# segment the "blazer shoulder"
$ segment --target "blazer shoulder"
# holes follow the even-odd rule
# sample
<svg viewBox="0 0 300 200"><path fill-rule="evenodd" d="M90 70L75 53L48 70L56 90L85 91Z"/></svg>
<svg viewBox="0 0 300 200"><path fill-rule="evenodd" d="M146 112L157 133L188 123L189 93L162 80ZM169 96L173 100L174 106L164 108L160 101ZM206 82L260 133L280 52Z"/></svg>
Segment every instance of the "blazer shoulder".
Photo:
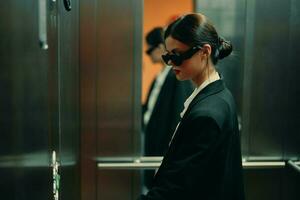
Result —
<svg viewBox="0 0 300 200"><path fill-rule="evenodd" d="M192 108L190 112L187 117L189 120L193 121L198 118L209 117L207 118L212 118L218 125L221 130L226 120L231 117L230 113L231 111L229 102L228 102L223 98L217 95L212 95L196 103Z"/></svg>

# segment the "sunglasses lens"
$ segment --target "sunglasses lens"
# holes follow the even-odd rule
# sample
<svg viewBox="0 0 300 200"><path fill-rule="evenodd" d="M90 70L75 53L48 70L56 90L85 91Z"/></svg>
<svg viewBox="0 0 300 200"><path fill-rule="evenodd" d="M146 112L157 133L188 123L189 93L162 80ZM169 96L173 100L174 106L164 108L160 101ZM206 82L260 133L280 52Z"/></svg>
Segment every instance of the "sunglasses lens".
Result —
<svg viewBox="0 0 300 200"><path fill-rule="evenodd" d="M165 63L165 64L169 65L170 57L170 55L166 54L161 56L163 57L162 58Z"/></svg>
<svg viewBox="0 0 300 200"><path fill-rule="evenodd" d="M180 66L181 65L183 61L180 57L176 56L174 56L172 60L172 63L176 66Z"/></svg>
<svg viewBox="0 0 300 200"><path fill-rule="evenodd" d="M173 55L165 54L166 55L162 55L162 58L164 62L168 65L170 65L169 61L170 62L171 61L175 66L179 66L181 65L183 60L178 56L177 55Z"/></svg>

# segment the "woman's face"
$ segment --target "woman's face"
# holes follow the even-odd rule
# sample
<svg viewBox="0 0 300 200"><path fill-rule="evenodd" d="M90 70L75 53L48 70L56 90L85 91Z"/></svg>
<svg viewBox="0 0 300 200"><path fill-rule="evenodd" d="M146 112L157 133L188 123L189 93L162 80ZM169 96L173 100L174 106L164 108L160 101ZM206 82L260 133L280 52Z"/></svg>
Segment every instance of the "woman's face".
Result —
<svg viewBox="0 0 300 200"><path fill-rule="evenodd" d="M159 44L150 54L151 55L149 55L152 62L155 63L160 63L162 62L162 58L161 57L164 52L164 48L163 44Z"/></svg>
<svg viewBox="0 0 300 200"><path fill-rule="evenodd" d="M202 49L201 49L195 53L192 57L186 60L184 60L180 66L179 66L174 65L170 60L170 65L172 65L172 69L176 75L177 80L191 80L196 83L200 85L203 81L204 75L203 71L204 72L208 65L208 56L204 54ZM170 36L165 40L166 50L168 54L172 54L176 53L181 54L185 52L191 48L185 44L175 39L171 36Z"/></svg>

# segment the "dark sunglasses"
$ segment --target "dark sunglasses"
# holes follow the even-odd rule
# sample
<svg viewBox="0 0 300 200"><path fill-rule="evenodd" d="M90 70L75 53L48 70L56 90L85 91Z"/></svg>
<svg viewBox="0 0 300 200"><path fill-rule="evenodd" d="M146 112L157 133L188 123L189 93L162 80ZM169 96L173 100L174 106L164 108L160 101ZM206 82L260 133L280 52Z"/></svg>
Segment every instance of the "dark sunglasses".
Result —
<svg viewBox="0 0 300 200"><path fill-rule="evenodd" d="M171 64L169 63L170 61L176 66L180 66L183 62L183 61L188 59L190 58L197 52L201 49L203 48L199 46L194 46L185 52L180 54L175 52L172 54L166 53L168 54L162 55L163 62L164 61L167 65Z"/></svg>

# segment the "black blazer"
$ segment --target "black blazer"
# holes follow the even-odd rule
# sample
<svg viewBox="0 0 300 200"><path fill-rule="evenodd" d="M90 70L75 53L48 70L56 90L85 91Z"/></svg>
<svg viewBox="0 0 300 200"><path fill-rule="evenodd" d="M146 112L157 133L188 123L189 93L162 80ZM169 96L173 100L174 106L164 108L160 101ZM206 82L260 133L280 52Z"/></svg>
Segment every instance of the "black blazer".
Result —
<svg viewBox="0 0 300 200"><path fill-rule="evenodd" d="M240 145L240 138L238 129L238 125L233 97L229 91L225 86L221 79L210 84L199 93L191 103L181 122L170 146L154 179L153 186L146 195L140 196L139 200L181 200L185 199L214 200L244 200L244 194Z"/></svg>
<svg viewBox="0 0 300 200"><path fill-rule="evenodd" d="M147 126L144 127L145 139L145 155L150 156L163 156L168 148L168 145L176 126L180 119L180 113L184 107L183 105L185 101L192 92L193 88L191 81L178 81L173 71L171 69L167 75L164 83L162 86L152 113ZM149 98L149 95L148 96L146 103L143 109L143 114L147 110L147 106ZM149 93L150 94L152 91L154 83L152 84L151 89Z"/></svg>

